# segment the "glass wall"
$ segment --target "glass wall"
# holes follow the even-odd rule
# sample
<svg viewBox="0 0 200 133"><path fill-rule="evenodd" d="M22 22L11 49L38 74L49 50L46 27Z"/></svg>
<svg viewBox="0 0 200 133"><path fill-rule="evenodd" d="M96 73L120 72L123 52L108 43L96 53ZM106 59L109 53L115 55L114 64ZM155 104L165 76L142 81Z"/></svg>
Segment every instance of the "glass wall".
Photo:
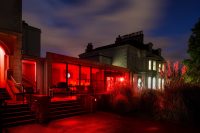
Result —
<svg viewBox="0 0 200 133"><path fill-rule="evenodd" d="M94 90L94 92L98 93L99 92L104 92L105 91L105 87L104 74L104 70L96 68L92 68L92 76L91 85Z"/></svg>
<svg viewBox="0 0 200 133"><path fill-rule="evenodd" d="M59 88L57 87L61 84L65 85L64 86L63 88L65 88L76 93L104 93L111 90L115 88L114 85L125 85L129 83L130 81L129 73L124 73L116 71L110 70L106 70L92 67L88 67L80 65L69 64L59 63L53 63L52 66L52 88Z"/></svg>
<svg viewBox="0 0 200 133"><path fill-rule="evenodd" d="M52 86L55 87L61 87L66 88L66 75L67 77L66 72L66 64L62 63L53 63L52 66Z"/></svg>
<svg viewBox="0 0 200 133"><path fill-rule="evenodd" d="M79 84L79 66L77 65L68 64L68 86L73 87L80 85Z"/></svg>

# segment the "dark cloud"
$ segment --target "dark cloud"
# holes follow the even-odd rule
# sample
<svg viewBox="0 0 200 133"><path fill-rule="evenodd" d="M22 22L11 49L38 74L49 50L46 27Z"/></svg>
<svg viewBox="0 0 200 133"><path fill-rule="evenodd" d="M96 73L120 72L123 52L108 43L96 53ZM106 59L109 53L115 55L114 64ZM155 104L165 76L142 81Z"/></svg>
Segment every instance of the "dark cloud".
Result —
<svg viewBox="0 0 200 133"><path fill-rule="evenodd" d="M23 19L27 21L31 25L42 29L42 53L44 57L46 51L56 52L72 56L76 56L85 50L85 46L86 46L88 42L94 42L95 47L109 44L114 42L115 38L120 34L126 34L141 30L147 32L151 30L159 25L159 20L162 16L163 8L165 4L165 0L23 0ZM155 42L161 43L164 51L164 47L168 48L167 42L160 42L162 39L159 41L159 37L152 37L152 42L157 41ZM144 36L150 39L150 36Z"/></svg>

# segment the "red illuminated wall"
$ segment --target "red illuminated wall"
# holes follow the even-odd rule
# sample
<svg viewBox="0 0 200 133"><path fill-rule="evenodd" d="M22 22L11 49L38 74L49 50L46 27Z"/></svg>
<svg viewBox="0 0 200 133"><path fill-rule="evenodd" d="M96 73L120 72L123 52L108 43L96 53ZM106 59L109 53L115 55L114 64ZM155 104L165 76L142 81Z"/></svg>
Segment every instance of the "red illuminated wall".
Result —
<svg viewBox="0 0 200 133"><path fill-rule="evenodd" d="M0 45L0 87L5 87L5 62L4 64L5 60L4 59L5 53L3 49L3 47L2 49Z"/></svg>
<svg viewBox="0 0 200 133"><path fill-rule="evenodd" d="M25 84L28 85L33 86L35 84L36 80L36 63L35 61L23 60L22 61L22 75L23 79L22 79Z"/></svg>

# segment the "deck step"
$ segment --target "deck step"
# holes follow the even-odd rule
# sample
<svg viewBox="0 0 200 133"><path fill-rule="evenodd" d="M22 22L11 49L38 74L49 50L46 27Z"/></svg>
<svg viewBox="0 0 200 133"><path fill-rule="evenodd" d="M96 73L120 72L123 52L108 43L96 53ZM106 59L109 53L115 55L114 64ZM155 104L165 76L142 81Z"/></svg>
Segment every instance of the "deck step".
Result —
<svg viewBox="0 0 200 133"><path fill-rule="evenodd" d="M7 88L0 88L0 95L2 98L2 99L6 100L10 100L11 98L11 97L6 89Z"/></svg>
<svg viewBox="0 0 200 133"><path fill-rule="evenodd" d="M55 119L60 119L73 116L82 114L86 113L86 112L81 105L79 101L75 100L71 101L59 102L52 102L49 107L49 109L50 119L54 120Z"/></svg>
<svg viewBox="0 0 200 133"><path fill-rule="evenodd" d="M3 106L2 114L2 118L3 126L6 127L16 126L24 124L29 123L35 122L36 120L35 114L31 112L28 104L20 104L16 105L8 105L4 107Z"/></svg>

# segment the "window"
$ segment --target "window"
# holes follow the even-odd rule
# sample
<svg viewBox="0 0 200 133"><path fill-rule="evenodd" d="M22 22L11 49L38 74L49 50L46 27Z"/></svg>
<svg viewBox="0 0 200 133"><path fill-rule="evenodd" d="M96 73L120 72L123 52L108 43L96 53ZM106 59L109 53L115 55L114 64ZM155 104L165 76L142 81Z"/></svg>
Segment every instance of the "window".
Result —
<svg viewBox="0 0 200 133"><path fill-rule="evenodd" d="M153 70L156 70L156 61L153 61Z"/></svg>
<svg viewBox="0 0 200 133"><path fill-rule="evenodd" d="M155 89L156 89L156 79L157 78L153 77L153 82L152 80L153 83L152 88Z"/></svg>
<svg viewBox="0 0 200 133"><path fill-rule="evenodd" d="M161 64L159 62L158 68L158 72L161 72L162 68Z"/></svg>
<svg viewBox="0 0 200 133"><path fill-rule="evenodd" d="M161 89L161 78L159 78L158 81L158 89Z"/></svg>
<svg viewBox="0 0 200 133"><path fill-rule="evenodd" d="M151 89L151 77L148 77L148 88Z"/></svg>
<svg viewBox="0 0 200 133"><path fill-rule="evenodd" d="M163 78L162 80L162 89L164 89L164 82L165 82Z"/></svg>
<svg viewBox="0 0 200 133"><path fill-rule="evenodd" d="M162 64L162 70L164 73L165 66L166 65Z"/></svg>
<svg viewBox="0 0 200 133"><path fill-rule="evenodd" d="M149 60L148 65L148 69L151 70L152 68L152 62L153 61Z"/></svg>
<svg viewBox="0 0 200 133"><path fill-rule="evenodd" d="M139 89L142 88L142 82L141 78L138 78L138 87Z"/></svg>

